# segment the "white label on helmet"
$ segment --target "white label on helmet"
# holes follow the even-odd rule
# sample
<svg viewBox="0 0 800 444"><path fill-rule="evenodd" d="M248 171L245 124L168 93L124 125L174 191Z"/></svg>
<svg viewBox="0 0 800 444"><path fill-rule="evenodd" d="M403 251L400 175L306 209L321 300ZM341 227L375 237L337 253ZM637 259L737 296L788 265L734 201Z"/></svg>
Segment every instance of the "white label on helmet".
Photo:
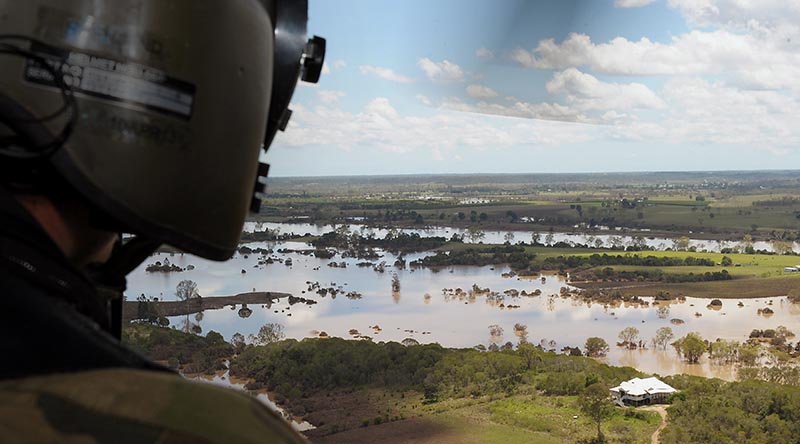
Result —
<svg viewBox="0 0 800 444"><path fill-rule="evenodd" d="M195 86L187 82L172 78L160 70L134 63L124 62L70 50L41 45L33 44L30 50L45 59L52 68L62 73L64 82L77 93L112 101L126 103L182 118L187 120L191 118L194 100ZM26 80L33 83L55 86L52 73L33 60L28 60L24 74Z"/></svg>

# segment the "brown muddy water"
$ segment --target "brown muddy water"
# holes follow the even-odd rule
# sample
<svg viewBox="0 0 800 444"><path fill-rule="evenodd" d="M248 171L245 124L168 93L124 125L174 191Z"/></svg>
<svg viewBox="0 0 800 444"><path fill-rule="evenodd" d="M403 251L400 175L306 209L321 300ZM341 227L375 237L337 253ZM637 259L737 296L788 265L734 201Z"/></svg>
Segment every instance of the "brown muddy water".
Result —
<svg viewBox="0 0 800 444"><path fill-rule="evenodd" d="M190 321L200 324L203 334L214 329L228 339L235 333L254 334L266 323L276 322L284 325L287 337L300 339L325 334L347 338L362 334L376 341L399 341L410 337L422 343L437 342L447 347L470 347L480 344L519 342L514 330L515 323L527 325L528 340L560 351L565 345L582 347L587 337L603 337L612 347L605 361L614 365L627 365L662 375L684 373L733 379L736 371L733 367L711 365L706 359L695 365L683 364L671 347L666 350L626 350L615 346L619 331L631 325L639 329L641 339L648 343L659 327L670 326L678 338L689 332L699 332L704 338L745 340L752 329L774 328L783 324L800 335L800 307L781 297L744 300L726 299L720 309L707 308L708 300L692 298L668 304L607 306L558 296L561 287L569 287L562 276L548 275L532 278L502 277L510 269L503 267L450 267L439 270L423 269L398 269L392 266L396 256L383 252L387 267L383 273L354 265L361 260L337 256L329 261L297 253L277 253L282 248L297 250L312 248L303 243L287 242L275 244L249 244L276 250L271 256L280 260L293 259L290 267L278 261L259 265L260 255L236 256L228 262L217 263L186 255L158 254L150 258L129 276L127 300L133 300L140 294L174 301L176 284L185 278L197 282L201 296L228 295L254 290L283 292L316 300L316 305L296 304L290 306L286 300L280 300L270 306L230 307L189 316ZM176 273L145 273L145 264L166 260L185 268L191 265L194 269ZM310 290L308 282L319 282L321 287L339 289L340 293L323 297ZM503 294L508 290L530 293L542 292L537 296L512 296ZM769 306L775 313L768 317L757 314L757 310ZM170 318L172 325L181 327L187 317ZM474 285L493 292L488 294L470 292ZM490 326L501 326L502 335L490 335ZM392 278L396 273L401 289L393 291ZM328 267L330 262L346 262L347 268ZM422 255L405 255L408 262ZM456 296L452 290L458 289L465 292Z"/></svg>

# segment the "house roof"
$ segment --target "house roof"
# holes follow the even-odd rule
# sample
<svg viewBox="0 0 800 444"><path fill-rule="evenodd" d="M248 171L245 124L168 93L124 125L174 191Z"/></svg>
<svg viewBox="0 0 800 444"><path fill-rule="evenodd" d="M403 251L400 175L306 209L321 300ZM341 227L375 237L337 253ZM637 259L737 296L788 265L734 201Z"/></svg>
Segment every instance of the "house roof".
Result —
<svg viewBox="0 0 800 444"><path fill-rule="evenodd" d="M648 378L634 378L628 381L624 381L619 386L609 389L613 392L622 392L634 396L641 396L647 394L651 394L664 393L668 394L677 392L677 390L654 377Z"/></svg>

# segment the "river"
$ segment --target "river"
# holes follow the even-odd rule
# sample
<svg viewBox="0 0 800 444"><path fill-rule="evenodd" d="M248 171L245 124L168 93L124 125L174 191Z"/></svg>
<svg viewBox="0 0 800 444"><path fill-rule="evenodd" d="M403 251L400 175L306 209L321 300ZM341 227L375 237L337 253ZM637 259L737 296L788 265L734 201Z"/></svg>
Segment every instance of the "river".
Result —
<svg viewBox="0 0 800 444"><path fill-rule="evenodd" d="M300 339L324 332L331 336L352 337L351 329L376 341L415 339L422 343L437 342L448 347L470 347L480 344L519 342L514 330L515 324L526 324L529 341L559 350L566 345L582 347L587 337L600 336L612 346L605 361L614 365L631 365L643 371L663 374L687 373L733 379L735 375L732 367L711 365L706 359L695 365L684 364L670 347L667 351L645 350L630 351L615 346L619 331L628 326L638 327L642 339L648 342L658 327L671 326L677 338L689 332L699 332L704 338L745 340L752 329L764 329L784 325L794 331L800 330L800 307L781 297L743 300L742 308L735 299L724 300L721 310L707 308L708 300L691 298L666 305L612 307L558 296L561 288L567 285L563 277L554 275L532 278L503 277L509 268L457 266L436 271L429 269L397 269L388 265L384 273L354 265L359 260L335 258L326 260L293 252L277 253L278 249L302 250L312 248L300 242L284 242L276 244L254 243L249 246L273 248L276 259L292 259L291 267L281 263L259 264L259 255L237 255L227 263L212 262L188 255L160 253L148 259L129 276L128 300L142 294L173 301L176 284L182 279L196 281L202 296L229 295L253 290L285 292L317 300L316 305L296 304L291 307L285 299L269 306L251 306L252 314L242 319L239 307L204 312L199 322L193 315L188 319L200 325L204 333L214 329L229 340L234 333L253 334L265 323L276 322L284 325L287 336ZM184 268L193 265L193 270L169 274L144 272L145 264L165 259ZM343 291L335 297L321 297L309 289L308 282L319 282L321 287L334 287ZM469 295L473 285L499 293L495 296ZM503 296L506 289L529 293L542 292L539 296ZM775 313L768 317L757 314L757 309L769 306ZM392 292L392 276L397 273L401 291ZM503 336L489 336L493 324L502 327ZM456 297L445 289L461 288L467 293ZM347 262L347 268L329 268L329 262ZM181 326L187 317L170 318L172 325ZM395 256L384 252L383 262L394 263ZM405 256L409 262L423 254ZM357 292L361 296L346 297L347 292ZM672 323L673 318L685 321L679 325Z"/></svg>

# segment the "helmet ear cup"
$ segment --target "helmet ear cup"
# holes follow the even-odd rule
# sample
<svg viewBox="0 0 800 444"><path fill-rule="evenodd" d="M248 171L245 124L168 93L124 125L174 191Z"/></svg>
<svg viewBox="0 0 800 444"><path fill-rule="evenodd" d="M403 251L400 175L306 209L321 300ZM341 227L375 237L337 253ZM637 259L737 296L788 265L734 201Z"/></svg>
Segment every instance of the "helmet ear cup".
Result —
<svg viewBox="0 0 800 444"><path fill-rule="evenodd" d="M318 83L324 61L326 45L325 39L317 36L307 40L308 0L291 0L265 5L273 21L275 37L274 41L275 49L273 82L267 126L264 143L264 150L268 149L278 131L284 131L293 112L288 107L299 78L310 83Z"/></svg>

